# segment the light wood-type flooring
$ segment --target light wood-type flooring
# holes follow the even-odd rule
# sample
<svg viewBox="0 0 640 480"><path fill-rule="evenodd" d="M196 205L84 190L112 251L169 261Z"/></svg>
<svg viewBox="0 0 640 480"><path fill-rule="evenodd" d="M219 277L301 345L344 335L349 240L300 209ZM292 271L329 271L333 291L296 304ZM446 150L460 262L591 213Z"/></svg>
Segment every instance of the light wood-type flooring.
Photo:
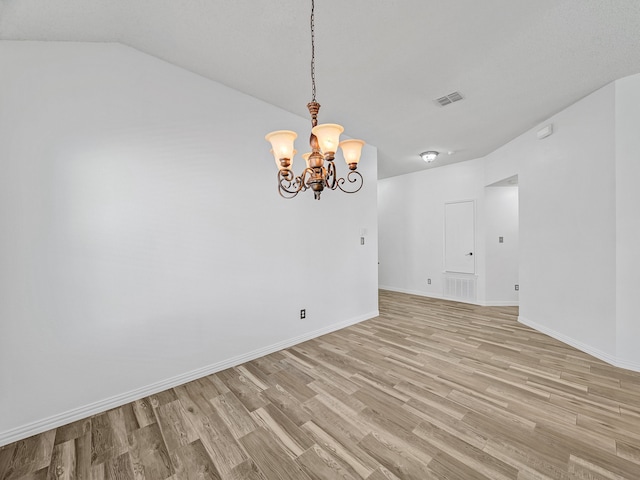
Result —
<svg viewBox="0 0 640 480"><path fill-rule="evenodd" d="M0 448L0 479L144 479L303 480L316 479L421 480L430 479L640 479L640 374L610 366L516 322L517 308L476 306L380 291L380 317L19 442Z"/></svg>

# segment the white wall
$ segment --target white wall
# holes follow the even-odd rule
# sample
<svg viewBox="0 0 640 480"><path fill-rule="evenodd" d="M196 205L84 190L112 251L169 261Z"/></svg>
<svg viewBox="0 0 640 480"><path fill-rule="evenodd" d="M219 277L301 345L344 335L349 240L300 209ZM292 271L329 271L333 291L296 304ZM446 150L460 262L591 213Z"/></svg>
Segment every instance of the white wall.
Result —
<svg viewBox="0 0 640 480"><path fill-rule="evenodd" d="M640 366L640 325L637 300L640 289L640 215L638 211L640 204L640 163L638 154L640 147L640 74L617 81L615 85L616 91L615 103L616 107L615 123L616 127L615 152L616 158L616 288L617 334L617 356L632 366Z"/></svg>
<svg viewBox="0 0 640 480"><path fill-rule="evenodd" d="M518 161L520 212L520 317L522 321L601 356L615 355L615 213L614 118L614 85L609 85L585 98L486 157L485 161L497 172L497 165ZM554 134L542 140L537 139L535 131L547 123L554 123Z"/></svg>
<svg viewBox="0 0 640 480"><path fill-rule="evenodd" d="M478 297L484 300L484 180L483 162L476 160L380 180L378 184L379 244L380 267L379 274L381 288L441 298L443 292L444 206L447 201L476 200L476 271L480 273L478 277ZM426 284L429 277L432 281L431 285Z"/></svg>
<svg viewBox="0 0 640 480"><path fill-rule="evenodd" d="M296 129L304 140L309 121L129 48L113 44L0 42L0 397L0 445L40 431L324 332L377 315L376 149L367 146L360 164L366 184L356 196L326 191L321 201L314 201L310 192L293 200L280 199L276 190L276 170L264 134L275 129ZM360 228L367 228L367 243L360 246ZM299 309L307 308L307 320L299 320Z"/></svg>
<svg viewBox="0 0 640 480"><path fill-rule="evenodd" d="M610 83L483 158L474 161L380 181L380 279L384 288L413 290L424 295L437 296L441 288L420 288L408 271L415 265L421 269L426 253L416 248L428 231L441 229L438 206L432 203L416 216L415 205L418 199L441 195L432 192L454 192L462 186L468 188L466 196L478 195L466 180L470 175L483 176L485 186L517 174L519 182L519 300L521 321L613 364L640 371L640 324L637 320L637 293L640 289L640 220L636 210L640 204L640 175L638 126L640 122L640 74ZM490 217L493 189L488 187L483 202L485 215L479 214L480 224L487 236L485 269L478 272L486 277L485 297L480 297L480 302L492 303L506 293L495 293L496 279L492 271L495 228ZM550 123L554 125L554 134L542 140L537 140L536 131ZM431 263L435 264L442 255L438 242L431 246ZM428 225L422 220L429 216Z"/></svg>
<svg viewBox="0 0 640 480"><path fill-rule="evenodd" d="M486 240L485 245L486 257L485 261L486 267L486 290L485 303L491 305L518 305L518 293L515 289L515 285L519 283L518 276L519 267L518 258L519 235L518 214L518 186L494 186L486 188L484 193L485 213L485 230ZM501 236L504 243L498 242Z"/></svg>

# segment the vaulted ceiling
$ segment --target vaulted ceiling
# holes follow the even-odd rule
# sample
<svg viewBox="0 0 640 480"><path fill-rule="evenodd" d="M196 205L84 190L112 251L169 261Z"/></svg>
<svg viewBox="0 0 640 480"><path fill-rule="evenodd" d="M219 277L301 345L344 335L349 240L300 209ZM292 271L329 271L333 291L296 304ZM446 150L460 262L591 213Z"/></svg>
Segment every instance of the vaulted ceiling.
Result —
<svg viewBox="0 0 640 480"><path fill-rule="evenodd" d="M483 156L614 79L640 72L640 0L316 0L316 70L321 122L342 123L350 136L363 139L379 148L379 176L383 178ZM307 118L306 104L311 96L309 67L310 53L309 26L310 0L0 0L0 40L120 42ZM433 100L458 90L465 99L443 108ZM444 152L429 167L417 155L426 149ZM273 124L273 130L289 127Z"/></svg>

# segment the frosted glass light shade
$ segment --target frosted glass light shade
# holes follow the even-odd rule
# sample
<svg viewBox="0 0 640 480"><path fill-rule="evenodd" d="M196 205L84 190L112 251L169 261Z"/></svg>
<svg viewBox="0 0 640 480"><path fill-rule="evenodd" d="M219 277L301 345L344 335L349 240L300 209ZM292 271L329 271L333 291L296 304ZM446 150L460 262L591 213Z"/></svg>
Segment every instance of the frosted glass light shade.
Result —
<svg viewBox="0 0 640 480"><path fill-rule="evenodd" d="M331 153L335 153L338 148L340 135L344 130L343 126L336 124L321 124L312 128L312 133L317 136L319 147L323 154Z"/></svg>
<svg viewBox="0 0 640 480"><path fill-rule="evenodd" d="M339 144L342 150L345 161L347 165L353 164L357 164L360 160L362 147L364 146L365 142L361 140L355 139L343 140L340 144Z"/></svg>
<svg viewBox="0 0 640 480"><path fill-rule="evenodd" d="M271 143L274 156L276 159L287 158L292 160L294 153L294 141L297 137L296 132L283 130L281 131L275 131L270 133L265 136L265 139Z"/></svg>

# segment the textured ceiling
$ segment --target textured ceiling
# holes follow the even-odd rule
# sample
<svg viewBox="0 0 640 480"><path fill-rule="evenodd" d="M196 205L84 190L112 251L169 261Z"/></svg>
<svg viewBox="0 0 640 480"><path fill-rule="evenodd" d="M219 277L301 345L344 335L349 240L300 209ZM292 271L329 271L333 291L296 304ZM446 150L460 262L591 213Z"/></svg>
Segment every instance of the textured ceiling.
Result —
<svg viewBox="0 0 640 480"><path fill-rule="evenodd" d="M586 95L617 78L640 72L640 0L631 0L333 0L316 0L316 65L321 122L343 123L349 136L361 138L379 148L379 176L383 178L483 156ZM306 104L310 99L309 60L309 0L0 0L0 40L29 40L120 42L306 117ZM433 99L460 90L465 100L443 108L436 105ZM445 152L429 167L418 156L424 149ZM274 131L288 125L272 125Z"/></svg>

